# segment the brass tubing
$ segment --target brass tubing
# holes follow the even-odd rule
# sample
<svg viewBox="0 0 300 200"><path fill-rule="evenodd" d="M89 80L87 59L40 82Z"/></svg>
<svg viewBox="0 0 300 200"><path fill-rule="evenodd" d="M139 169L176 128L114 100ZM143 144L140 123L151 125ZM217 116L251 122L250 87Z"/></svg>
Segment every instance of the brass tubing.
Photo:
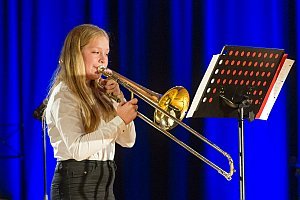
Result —
<svg viewBox="0 0 300 200"><path fill-rule="evenodd" d="M133 94L137 96L146 102L154 108L176 122L176 124L181 126L216 150L228 159L229 165L229 172L227 172L215 164L205 157L200 154L192 148L177 138L172 134L162 127L148 118L144 115L138 111L138 117L147 123L161 132L175 142L181 146L195 156L210 166L227 179L228 181L232 179L232 176L235 171L233 161L230 155L219 147L210 141L202 135L180 120L172 115L168 112L160 107L158 104L159 100L162 95L154 92L130 80L114 71L110 70L110 72L105 72L106 68L100 66L98 70L105 76L114 80L131 92L133 97Z"/></svg>

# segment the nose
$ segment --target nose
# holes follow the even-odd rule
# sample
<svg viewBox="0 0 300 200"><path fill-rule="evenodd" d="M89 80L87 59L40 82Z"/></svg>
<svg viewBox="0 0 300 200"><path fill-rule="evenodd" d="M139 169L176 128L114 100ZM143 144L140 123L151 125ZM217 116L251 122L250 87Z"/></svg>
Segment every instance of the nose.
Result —
<svg viewBox="0 0 300 200"><path fill-rule="evenodd" d="M99 59L99 61L97 61L101 64L104 64L104 60L103 59Z"/></svg>
<svg viewBox="0 0 300 200"><path fill-rule="evenodd" d="M104 53L100 53L99 56L99 60L97 61L101 64L104 64L105 62L105 54Z"/></svg>

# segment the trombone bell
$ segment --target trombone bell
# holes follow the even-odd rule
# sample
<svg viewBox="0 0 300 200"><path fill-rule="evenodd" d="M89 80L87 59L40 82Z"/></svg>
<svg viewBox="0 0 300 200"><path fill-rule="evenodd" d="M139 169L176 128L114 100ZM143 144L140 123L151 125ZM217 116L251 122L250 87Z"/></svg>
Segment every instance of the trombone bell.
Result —
<svg viewBox="0 0 300 200"><path fill-rule="evenodd" d="M184 117L189 106L189 102L190 100L188 91L183 87L181 86L177 86L168 90L158 101L158 106L177 119L181 121ZM155 109L154 116L154 122L159 125L159 126L165 130L169 130L173 128L177 125L178 125L175 121L157 109Z"/></svg>

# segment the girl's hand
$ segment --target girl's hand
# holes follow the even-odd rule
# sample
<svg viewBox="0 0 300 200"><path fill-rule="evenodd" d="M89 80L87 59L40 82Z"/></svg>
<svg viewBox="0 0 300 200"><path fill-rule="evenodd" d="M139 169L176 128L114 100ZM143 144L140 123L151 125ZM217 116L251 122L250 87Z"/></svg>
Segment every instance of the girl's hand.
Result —
<svg viewBox="0 0 300 200"><path fill-rule="evenodd" d="M139 101L135 98L134 98L127 102L121 102L118 106L116 110L118 116L120 116L126 125L130 123L132 121L137 117L137 111L138 107L137 102Z"/></svg>

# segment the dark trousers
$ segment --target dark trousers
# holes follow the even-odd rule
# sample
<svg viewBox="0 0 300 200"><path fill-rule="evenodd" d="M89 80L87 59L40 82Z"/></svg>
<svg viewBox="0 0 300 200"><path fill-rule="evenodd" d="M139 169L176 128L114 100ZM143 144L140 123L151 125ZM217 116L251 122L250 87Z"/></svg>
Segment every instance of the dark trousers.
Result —
<svg viewBox="0 0 300 200"><path fill-rule="evenodd" d="M101 161L87 160L81 161L69 160L64 161L60 161L57 163L51 186L51 200L95 200L93 199L101 200L114 200L115 198L113 192L113 182L114 184L116 166L114 161Z"/></svg>

